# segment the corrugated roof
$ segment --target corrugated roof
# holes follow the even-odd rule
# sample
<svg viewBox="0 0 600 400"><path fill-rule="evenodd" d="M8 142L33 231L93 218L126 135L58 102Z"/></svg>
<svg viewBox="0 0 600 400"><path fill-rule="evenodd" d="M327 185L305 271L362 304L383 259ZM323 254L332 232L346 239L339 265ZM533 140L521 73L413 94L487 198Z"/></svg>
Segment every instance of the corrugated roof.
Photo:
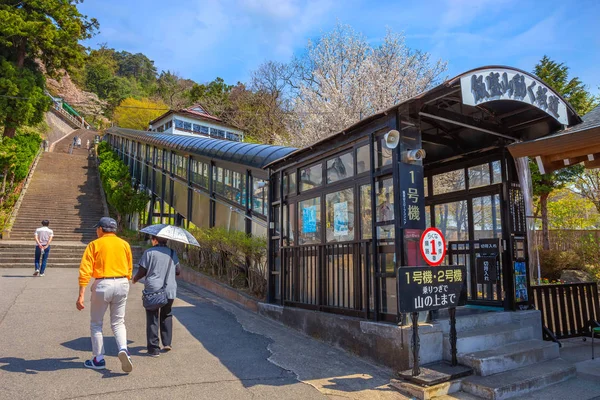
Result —
<svg viewBox="0 0 600 400"><path fill-rule="evenodd" d="M268 145L262 145L201 137L197 137L171 134L167 133L154 133L146 131L140 131L129 129L115 127L107 129L107 133L122 136L131 140L138 140L152 144L203 156L217 160L221 160L244 165L250 167L262 169L272 162L286 155L296 151L296 148Z"/></svg>

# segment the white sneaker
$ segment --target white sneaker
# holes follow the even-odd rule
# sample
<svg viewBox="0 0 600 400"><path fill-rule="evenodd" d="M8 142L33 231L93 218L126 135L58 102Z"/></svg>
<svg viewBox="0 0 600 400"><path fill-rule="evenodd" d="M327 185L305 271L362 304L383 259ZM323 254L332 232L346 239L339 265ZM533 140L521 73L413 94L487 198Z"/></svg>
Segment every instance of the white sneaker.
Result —
<svg viewBox="0 0 600 400"><path fill-rule="evenodd" d="M43 273L38 276L43 277L46 275Z"/></svg>
<svg viewBox="0 0 600 400"><path fill-rule="evenodd" d="M33 275L33 276L37 276L39 274L39 270L35 270L34 274Z"/></svg>
<svg viewBox="0 0 600 400"><path fill-rule="evenodd" d="M121 362L122 366L122 370L127 373L130 373L133 369L133 364L130 356L128 350L124 350L119 351L118 356L118 357Z"/></svg>

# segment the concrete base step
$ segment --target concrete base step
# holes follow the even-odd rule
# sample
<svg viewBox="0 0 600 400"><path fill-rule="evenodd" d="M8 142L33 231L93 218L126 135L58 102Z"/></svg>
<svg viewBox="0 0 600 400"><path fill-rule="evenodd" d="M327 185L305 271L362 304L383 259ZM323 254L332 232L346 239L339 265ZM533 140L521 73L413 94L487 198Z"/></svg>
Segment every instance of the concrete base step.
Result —
<svg viewBox="0 0 600 400"><path fill-rule="evenodd" d="M506 344L525 340L534 339L535 337L532 327L527 326L523 326L517 323L511 323L497 326L489 326L458 333L457 342L457 354L471 353L505 345ZM451 360L451 350L449 338L449 334L445 333L443 344L444 359Z"/></svg>
<svg viewBox="0 0 600 400"><path fill-rule="evenodd" d="M80 264L80 260L76 263L71 263L53 262L49 259L47 263L47 268L79 268ZM0 263L0 268L31 268L33 272L34 265L33 260L28 263Z"/></svg>
<svg viewBox="0 0 600 400"><path fill-rule="evenodd" d="M457 355L459 363L466 365L474 369L476 375L486 376L500 373L529 365L554 359L559 358L559 347L557 343L535 339L507 344L496 348L470 353Z"/></svg>
<svg viewBox="0 0 600 400"><path fill-rule="evenodd" d="M523 395L530 392L542 389L553 384L565 381L572 378L576 375L576 369L573 364L561 359L555 359L553 360L512 370L507 372L490 376L471 376L464 379L462 383L462 389L466 392L486 399L499 400L507 399Z"/></svg>
<svg viewBox="0 0 600 400"><path fill-rule="evenodd" d="M459 335L463 332L475 329L479 329L492 326L492 327L505 324L514 323L512 313L508 312L484 312L466 315L460 315L460 309L457 309L456 328ZM445 334L449 333L449 319L445 310L441 310L436 318L437 322L441 325L442 329Z"/></svg>

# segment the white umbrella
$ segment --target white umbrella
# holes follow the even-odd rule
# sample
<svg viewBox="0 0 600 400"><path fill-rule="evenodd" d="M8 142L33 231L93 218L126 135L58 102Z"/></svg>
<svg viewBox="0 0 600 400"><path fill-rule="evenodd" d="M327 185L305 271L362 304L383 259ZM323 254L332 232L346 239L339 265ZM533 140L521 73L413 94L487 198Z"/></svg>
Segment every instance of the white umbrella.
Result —
<svg viewBox="0 0 600 400"><path fill-rule="evenodd" d="M154 236L163 238L179 242L196 246L200 246L198 242L193 235L186 230L180 227L175 226L166 224L157 224L148 226L140 230L139 232L146 233Z"/></svg>

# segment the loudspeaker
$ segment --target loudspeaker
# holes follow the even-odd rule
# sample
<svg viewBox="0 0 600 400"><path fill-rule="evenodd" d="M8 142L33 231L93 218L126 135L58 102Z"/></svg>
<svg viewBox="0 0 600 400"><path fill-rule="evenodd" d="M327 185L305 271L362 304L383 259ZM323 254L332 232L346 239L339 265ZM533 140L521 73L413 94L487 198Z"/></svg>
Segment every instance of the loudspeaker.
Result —
<svg viewBox="0 0 600 400"><path fill-rule="evenodd" d="M396 148L399 144L400 135L399 131L395 130L392 130L387 133L386 133L384 137L385 141L385 144L387 148L392 149Z"/></svg>

